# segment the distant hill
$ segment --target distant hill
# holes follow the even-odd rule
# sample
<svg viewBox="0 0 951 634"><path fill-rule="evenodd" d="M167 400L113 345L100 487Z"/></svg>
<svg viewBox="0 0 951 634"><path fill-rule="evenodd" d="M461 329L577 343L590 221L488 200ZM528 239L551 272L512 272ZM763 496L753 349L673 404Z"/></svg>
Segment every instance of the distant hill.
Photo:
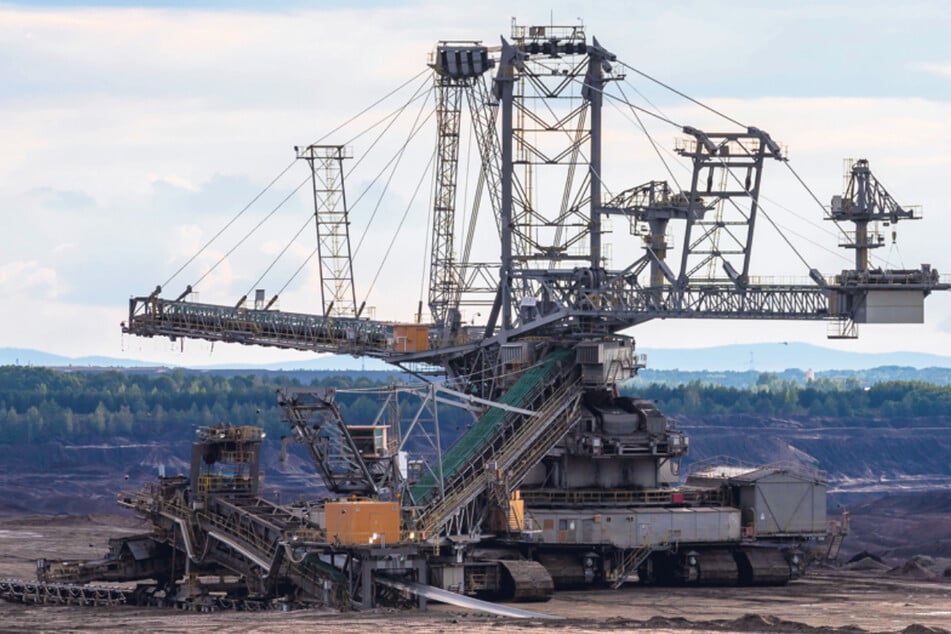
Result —
<svg viewBox="0 0 951 634"><path fill-rule="evenodd" d="M397 369L377 359L365 358L356 358L349 355L315 355L314 359L303 361L296 361L261 364L219 364L192 366L183 366L198 370L261 370L282 371L295 370L318 371L341 371L393 372ZM0 365L9 365L55 367L140 368L156 367L162 365L152 362L133 359L97 356L69 357L32 349L14 348L0 348Z"/></svg>
<svg viewBox="0 0 951 634"><path fill-rule="evenodd" d="M905 366L878 366L873 368L854 370L815 370L810 377L806 371L796 368L774 371L748 370L743 371L717 370L645 369L638 372L637 378L630 381L630 385L643 386L652 384L679 385L693 382L737 388L748 388L759 383L765 372L781 380L805 386L810 379L826 379L840 384L844 381L853 380L864 386L891 381L915 381L944 386L951 385L951 367L939 367L917 368Z"/></svg>
<svg viewBox="0 0 951 634"><path fill-rule="evenodd" d="M779 372L790 368L821 370L861 370L883 366L900 366L917 368L938 367L951 367L951 356L912 352L870 353L866 352L846 352L799 342L767 343L741 344L704 348L678 349L660 349L644 348L637 351L647 354L647 368L657 370L670 370L674 369L695 371L702 370L745 371L749 370Z"/></svg>
<svg viewBox="0 0 951 634"><path fill-rule="evenodd" d="M305 361L280 362L264 364L238 364L198 366L194 369L213 370L254 370L289 371L293 370L314 371L342 371L391 372L400 371L393 366L378 359L370 358L358 358L348 355L324 355Z"/></svg>
<svg viewBox="0 0 951 634"><path fill-rule="evenodd" d="M113 367L143 367L156 366L156 363L123 358L99 356L69 357L32 349L14 348L0 348L0 365L42 366L49 367L82 366Z"/></svg>
<svg viewBox="0 0 951 634"><path fill-rule="evenodd" d="M652 348L638 348L638 353L647 353L647 367L652 370L760 372L779 372L794 368L818 371L844 370L848 371L863 370L885 366L898 366L908 368L951 368L951 356L912 352L873 353L865 352L846 352L800 342L737 344L705 348L670 349ZM315 355L313 359L263 364L222 364L191 366L191 369L209 370L336 371L394 371L395 368L378 359L357 358L347 355ZM110 367L155 367L155 362L101 356L69 357L31 349L13 348L0 348L0 365L29 365L54 367L77 366Z"/></svg>

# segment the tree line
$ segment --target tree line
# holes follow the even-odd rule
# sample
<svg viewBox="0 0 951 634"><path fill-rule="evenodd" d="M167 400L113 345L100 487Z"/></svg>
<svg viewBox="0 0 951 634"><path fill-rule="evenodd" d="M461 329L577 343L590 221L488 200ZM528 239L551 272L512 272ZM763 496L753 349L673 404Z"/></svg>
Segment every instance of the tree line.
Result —
<svg viewBox="0 0 951 634"><path fill-rule="evenodd" d="M855 378L833 379L824 378L802 384L773 373L761 373L754 385L745 388L729 387L696 381L673 385L651 383L646 385L630 384L621 389L623 394L653 400L661 411L671 415L748 415L829 417L845 419L882 419L892 421L913 417L946 416L951 414L951 387L935 385L918 381L885 381L866 386L861 385Z"/></svg>
<svg viewBox="0 0 951 634"><path fill-rule="evenodd" d="M38 367L0 366L0 443L32 443L52 441L82 442L111 437L121 437L138 440L193 438L196 426L225 423L261 426L269 436L278 437L288 431L275 391L281 387L303 387L300 379L280 376L234 375L189 372L180 369L161 373L111 371L95 372L67 372ZM352 424L371 424L379 412L381 400L369 394L338 393L336 401L345 420ZM351 389L385 387L387 380L356 375L326 373L311 380L309 385ZM451 428L461 428L468 422L466 413L439 412ZM401 409L408 413L412 403L405 402Z"/></svg>
<svg viewBox="0 0 951 634"><path fill-rule="evenodd" d="M35 367L1 366L0 371L0 443L85 442L114 436L138 440L192 438L194 427L224 422L261 426L272 438L288 432L274 392L279 388L302 386L300 379L285 376L227 375L176 370L160 373L111 371L95 372L67 372ZM863 387L855 379L820 379L803 385L775 374L763 373L750 387L740 388L708 384L697 381L677 385L629 383L622 387L623 394L652 400L668 415L722 415L807 416L898 421L903 418L947 415L951 410L951 388L912 381L889 381ZM375 420L381 401L370 394L338 393L337 401L345 420L351 424L368 424ZM308 385L332 386L341 389L382 387L391 379L331 373L312 379ZM450 408L439 413L444 433L451 437L463 432L472 419L466 412ZM404 401L401 414L410 415L413 404Z"/></svg>

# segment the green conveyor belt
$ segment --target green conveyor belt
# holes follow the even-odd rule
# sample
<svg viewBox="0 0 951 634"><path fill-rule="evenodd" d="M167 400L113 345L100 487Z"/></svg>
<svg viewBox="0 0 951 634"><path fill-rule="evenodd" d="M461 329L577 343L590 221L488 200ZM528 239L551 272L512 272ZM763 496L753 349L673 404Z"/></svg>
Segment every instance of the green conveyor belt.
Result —
<svg viewBox="0 0 951 634"><path fill-rule="evenodd" d="M444 479L448 484L459 469L475 456L496 433L507 416L518 415L499 408L491 407L444 455L442 465ZM548 354L541 363L524 372L520 378L498 399L500 403L515 407L526 408L532 404L527 402L539 384L557 373L561 364L572 357L573 351L569 349L557 349ZM435 475L428 472L410 489L416 504L424 503L436 491L438 483Z"/></svg>

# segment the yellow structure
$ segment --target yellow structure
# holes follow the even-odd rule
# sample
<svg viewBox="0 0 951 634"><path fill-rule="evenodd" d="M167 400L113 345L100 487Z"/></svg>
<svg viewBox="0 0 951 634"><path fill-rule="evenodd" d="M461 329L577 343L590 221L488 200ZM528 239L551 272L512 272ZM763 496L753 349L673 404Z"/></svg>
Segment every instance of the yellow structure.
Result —
<svg viewBox="0 0 951 634"><path fill-rule="evenodd" d="M400 534L400 523L399 502L359 501L326 502L325 507L325 529L328 541L351 545L360 544L382 544L399 542Z"/></svg>
<svg viewBox="0 0 951 634"><path fill-rule="evenodd" d="M510 499L509 498L507 509L498 509L490 518L490 528L498 532L518 532L525 529L525 520L524 501L519 490L512 492Z"/></svg>
<svg viewBox="0 0 951 634"><path fill-rule="evenodd" d="M392 349L401 352L419 352L429 350L429 326L425 324L392 324Z"/></svg>

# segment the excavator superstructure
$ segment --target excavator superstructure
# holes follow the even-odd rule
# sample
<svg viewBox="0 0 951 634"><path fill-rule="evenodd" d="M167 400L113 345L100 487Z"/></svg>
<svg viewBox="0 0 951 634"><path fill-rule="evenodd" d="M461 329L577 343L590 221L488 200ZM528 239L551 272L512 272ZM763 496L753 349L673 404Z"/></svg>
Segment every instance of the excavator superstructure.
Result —
<svg viewBox="0 0 951 634"><path fill-rule="evenodd" d="M928 264L909 271L875 268L869 251L883 243L875 226L919 217L890 197L863 160L849 164L849 185L824 214L832 221L855 224L842 245L855 251L855 267L829 277L807 266L808 280L793 284L764 281L753 274L754 229L776 223L764 210L760 195L767 164L791 167L783 147L766 132L724 116L726 132L681 125L611 93L633 69L579 26L514 26L496 47L477 42L438 42L430 61L436 130L428 301L432 321L407 323L370 319L354 288L344 165L349 147L317 144L295 149L310 169L317 227L322 309L319 314L284 312L262 290L231 305L195 302L190 285L177 297L163 298L162 289L131 299L124 332L141 337L183 338L375 357L420 378L419 384L391 387L375 420L344 421L333 388L282 390L277 394L290 430L288 440L304 445L324 483L324 496L303 506L266 502L258 490L259 430L224 425L199 429L190 478L165 478L142 491L120 495L120 503L152 520L153 532L113 543L108 561L41 564L40 579L49 585L118 579L152 579L138 595L154 602L215 606L322 604L348 609L434 598L437 589L471 597L544 600L557 588L626 583L782 584L802 572L808 545L827 536L825 481L820 473L798 464L749 467L714 465L681 473L689 439L649 401L620 396L618 387L644 365L627 330L655 318L830 321L832 337L857 337L857 323L921 323L925 296L951 288ZM610 192L607 181L610 136L605 131L606 104L639 121L649 116L674 126L681 137L675 151L688 173L684 183L652 180ZM463 121L476 142L479 166L474 176L478 201L468 219L458 216ZM475 213L488 208L498 240L497 260L476 262ZM439 409L451 405L471 411L472 423L450 443L440 436ZM629 226L633 247L610 249L611 225ZM400 413L399 397L417 403L409 421Z"/></svg>

